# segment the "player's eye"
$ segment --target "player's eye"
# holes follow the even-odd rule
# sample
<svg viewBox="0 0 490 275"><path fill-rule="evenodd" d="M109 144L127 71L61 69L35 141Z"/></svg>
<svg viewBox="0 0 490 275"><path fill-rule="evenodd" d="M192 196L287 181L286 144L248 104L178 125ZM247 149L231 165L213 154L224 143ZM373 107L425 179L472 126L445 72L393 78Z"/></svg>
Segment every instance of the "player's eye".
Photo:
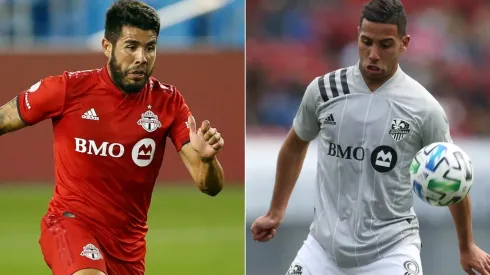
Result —
<svg viewBox="0 0 490 275"><path fill-rule="evenodd" d="M363 38L362 43L368 46L372 45L372 41L364 39Z"/></svg>
<svg viewBox="0 0 490 275"><path fill-rule="evenodd" d="M149 51L154 51L156 47L154 46L148 46L147 49Z"/></svg>
<svg viewBox="0 0 490 275"><path fill-rule="evenodd" d="M394 44L392 43L383 43L382 42L381 47L385 49L389 48Z"/></svg>
<svg viewBox="0 0 490 275"><path fill-rule="evenodd" d="M136 46L132 45L127 45L126 48L131 50L135 50L136 48Z"/></svg>

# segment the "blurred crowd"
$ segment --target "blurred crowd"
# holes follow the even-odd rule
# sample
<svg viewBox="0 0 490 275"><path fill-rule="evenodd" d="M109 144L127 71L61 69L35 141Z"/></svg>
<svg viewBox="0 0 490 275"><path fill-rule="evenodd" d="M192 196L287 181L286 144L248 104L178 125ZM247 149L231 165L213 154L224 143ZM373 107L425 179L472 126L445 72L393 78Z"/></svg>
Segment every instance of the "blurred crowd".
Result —
<svg viewBox="0 0 490 275"><path fill-rule="evenodd" d="M0 47L6 48L10 47L21 48L36 46L81 47L88 36L102 30L105 23L105 13L115 0L0 0ZM181 20L176 24L168 24L167 18L160 18L165 27L161 29L159 46L182 48L198 45L207 45L234 48L243 48L244 42L244 0L231 0L228 4L218 10L193 17L187 20ZM164 9L183 0L141 0L157 9ZM185 14L180 13L169 19L174 19Z"/></svg>
<svg viewBox="0 0 490 275"><path fill-rule="evenodd" d="M247 0L247 123L251 126L265 126L271 128L288 129L291 124L306 87L313 78L339 68L355 64L358 58L357 45L357 31L362 5L368 0ZM453 136L490 136L490 124L488 120L490 110L490 0L407 0L403 2L408 14L408 31L412 38L409 49L400 62L402 69L422 84L440 101L449 117Z"/></svg>

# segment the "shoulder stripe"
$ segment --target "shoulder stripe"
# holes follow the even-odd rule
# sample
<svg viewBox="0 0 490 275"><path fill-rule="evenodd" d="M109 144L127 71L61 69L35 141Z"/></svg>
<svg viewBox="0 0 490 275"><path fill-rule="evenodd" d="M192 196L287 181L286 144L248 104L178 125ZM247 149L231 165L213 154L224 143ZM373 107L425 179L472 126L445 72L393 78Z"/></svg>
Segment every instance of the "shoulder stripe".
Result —
<svg viewBox="0 0 490 275"><path fill-rule="evenodd" d="M318 84L320 92L322 98L325 102L328 101L328 98L325 86L324 76L320 76L318 80Z"/></svg>
<svg viewBox="0 0 490 275"><path fill-rule="evenodd" d="M347 70L346 68L341 70L341 81L342 89L344 94L350 94L350 93L347 81L347 77L346 72L347 74Z"/></svg>
<svg viewBox="0 0 490 275"><path fill-rule="evenodd" d="M329 77L330 89L332 92L333 99L334 98L339 96L339 94L335 78L336 76L336 71L330 73Z"/></svg>
<svg viewBox="0 0 490 275"><path fill-rule="evenodd" d="M348 85L347 74L348 68L342 68L331 72L319 77L318 80L318 84L320 92L322 98L325 102L330 99L338 97L341 95L345 95L350 94L349 86ZM342 88L340 92L338 82L340 79L340 84ZM328 78L328 84L324 83L326 78Z"/></svg>

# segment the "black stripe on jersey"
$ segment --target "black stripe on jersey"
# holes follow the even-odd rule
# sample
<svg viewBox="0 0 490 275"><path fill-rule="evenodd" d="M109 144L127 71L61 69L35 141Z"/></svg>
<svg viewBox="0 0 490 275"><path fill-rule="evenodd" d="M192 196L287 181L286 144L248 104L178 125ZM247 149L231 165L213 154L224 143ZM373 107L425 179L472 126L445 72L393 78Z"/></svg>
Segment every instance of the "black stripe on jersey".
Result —
<svg viewBox="0 0 490 275"><path fill-rule="evenodd" d="M334 98L339 96L339 94L336 83L335 79L336 73L336 71L330 73L329 77L330 89L332 92L333 99Z"/></svg>
<svg viewBox="0 0 490 275"><path fill-rule="evenodd" d="M321 76L318 81L319 88L320 92L322 98L325 102L328 101L328 97L326 91L324 79L324 76Z"/></svg>
<svg viewBox="0 0 490 275"><path fill-rule="evenodd" d="M19 117L23 124L25 124L27 126L32 126L31 124L27 123L24 119L21 114L20 107L19 102L20 104L20 99L19 95L17 95L15 101L16 99L16 106L18 114ZM28 93L28 91L25 91L25 93Z"/></svg>
<svg viewBox="0 0 490 275"><path fill-rule="evenodd" d="M350 93L349 88L347 83L347 79L346 72L347 74L347 69L342 69L341 72L341 83L343 91L344 94L348 94Z"/></svg>

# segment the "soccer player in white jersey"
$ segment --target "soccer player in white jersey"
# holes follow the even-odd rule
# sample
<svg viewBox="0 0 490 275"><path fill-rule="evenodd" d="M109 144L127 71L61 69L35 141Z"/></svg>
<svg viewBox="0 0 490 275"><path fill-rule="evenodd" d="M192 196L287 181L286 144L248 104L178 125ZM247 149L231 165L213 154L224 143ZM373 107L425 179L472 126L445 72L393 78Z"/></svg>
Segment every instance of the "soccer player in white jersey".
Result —
<svg viewBox="0 0 490 275"><path fill-rule="evenodd" d="M422 275L420 253L421 246L418 221L413 209L412 189L409 180L409 166L412 159L422 147L435 142L451 142L449 127L444 110L434 97L416 81L402 71L398 63L399 57L408 48L410 37L406 32L407 18L402 3L398 0L373 0L365 5L361 13L358 35L359 62L354 66L340 69L314 79L307 88L291 129L281 149L278 157L275 186L269 211L254 222L251 228L254 240L265 242L273 238L282 220L290 197L300 173L309 143L318 137L318 158L314 216L309 235L286 273L293 275ZM469 274L479 273L490 275L490 256L476 245L472 236L470 200L469 195L461 202L449 207L457 229L461 266Z"/></svg>

